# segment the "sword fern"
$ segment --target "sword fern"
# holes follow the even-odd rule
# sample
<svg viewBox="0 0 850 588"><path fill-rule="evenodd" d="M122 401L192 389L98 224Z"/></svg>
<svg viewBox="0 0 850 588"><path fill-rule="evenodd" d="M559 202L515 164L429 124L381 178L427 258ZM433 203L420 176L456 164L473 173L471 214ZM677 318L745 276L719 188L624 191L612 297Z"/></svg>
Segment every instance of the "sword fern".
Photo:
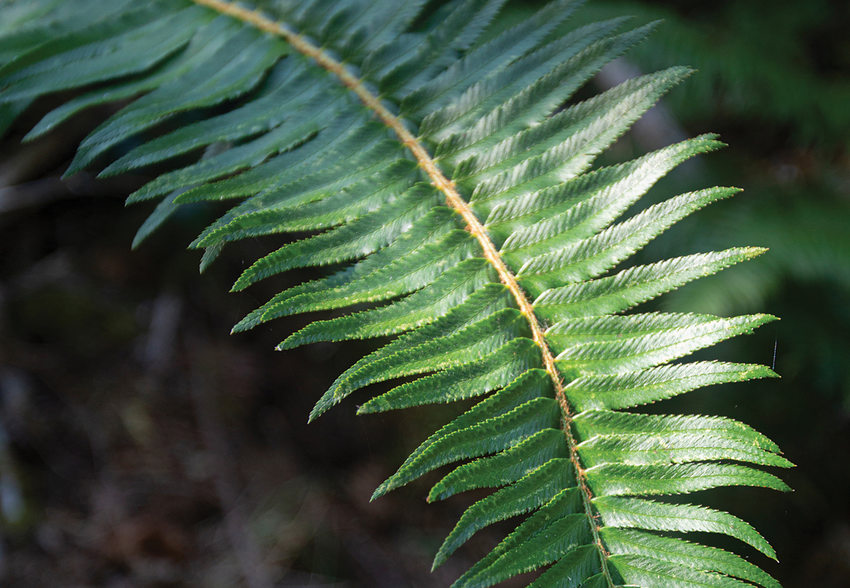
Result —
<svg viewBox="0 0 850 588"><path fill-rule="evenodd" d="M340 375L317 403L311 419L369 384L405 377L405 382L361 405L358 414L480 397L478 403L426 439L374 493L377 497L439 467L460 462L428 493L430 502L478 487L497 489L468 508L436 554L438 566L483 526L524 514L516 529L454 583L456 587L490 586L519 573L548 566L532 586L778 586L775 580L740 556L669 534L697 531L731 535L772 558L772 547L746 522L728 513L659 498L733 484L787 489L777 477L753 466L790 466L773 442L742 423L720 417L646 414L629 410L706 386L776 375L764 366L708 361L678 361L693 352L773 320L768 314L733 317L652 312L624 314L640 303L763 252L749 247L694 254L621 270L621 263L680 218L736 192L734 188L710 188L675 196L624 220L618 220L652 185L682 161L721 147L715 135L701 135L621 164L592 169L593 161L661 96L691 73L681 66L638 77L594 97L559 108L602 67L645 37L651 26L627 30L621 18L572 29L564 24L577 2L556 0L507 30L488 32L503 0L456 0L423 18L424 1L260 1L255 9L222 0L5 2L0 40L0 128L5 128L35 97L78 88L36 125L27 138L40 137L80 110L103 102L133 99L83 140L67 173L98 164L108 176L204 150L192 163L160 174L130 196L128 203L162 199L135 238L134 246L182 206L199 201L233 201L235 205L200 234L191 246L203 249L202 269L214 260L227 243L260 235L314 232L258 259L235 282L234 291L290 269L348 263L346 268L283 291L235 325L238 332L286 315L378 302L379 306L312 323L283 340L280 350L314 342L399 335ZM162 124L191 112L195 121L175 129Z"/></svg>

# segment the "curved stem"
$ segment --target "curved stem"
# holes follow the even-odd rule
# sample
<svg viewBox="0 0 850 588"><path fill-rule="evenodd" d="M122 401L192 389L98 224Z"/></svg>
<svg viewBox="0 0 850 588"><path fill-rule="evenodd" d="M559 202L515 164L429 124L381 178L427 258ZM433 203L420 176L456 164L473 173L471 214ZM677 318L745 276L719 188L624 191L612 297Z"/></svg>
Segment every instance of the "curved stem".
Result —
<svg viewBox="0 0 850 588"><path fill-rule="evenodd" d="M562 425L570 457L582 495L584 509L591 529L593 540L599 551L602 573L612 588L614 583L607 567L607 553L601 539L592 504L593 495L587 483L585 472L578 455L577 444L571 428L573 413L565 394L563 381L555 363L554 357L545 339L543 329L526 294L519 285L515 276L505 263L481 222L457 190L454 182L448 179L422 144L404 125L402 121L385 107L377 96L368 90L359 78L353 75L339 62L282 23L270 19L263 14L223 0L192 0L197 3L249 24L260 30L283 38L299 53L314 60L318 65L336 76L343 85L350 90L385 124L394 131L403 145L408 148L432 184L445 195L447 205L462 216L468 230L480 244L485 257L495 269L501 282L507 287L528 322L534 343L539 347L544 367L553 384L556 399L562 411Z"/></svg>

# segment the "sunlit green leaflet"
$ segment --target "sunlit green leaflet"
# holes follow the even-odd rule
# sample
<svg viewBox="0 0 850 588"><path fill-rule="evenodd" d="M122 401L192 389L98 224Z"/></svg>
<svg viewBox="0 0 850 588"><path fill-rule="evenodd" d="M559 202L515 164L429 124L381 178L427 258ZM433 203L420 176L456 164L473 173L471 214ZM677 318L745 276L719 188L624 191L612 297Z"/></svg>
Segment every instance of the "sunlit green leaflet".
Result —
<svg viewBox="0 0 850 588"><path fill-rule="evenodd" d="M163 198L137 237L136 245L180 207L203 201L236 202L191 244L204 249L203 268L229 243L259 235L313 232L251 264L233 286L236 291L292 268L351 264L323 278L284 290L236 325L238 332L286 315L375 303L376 307L314 322L281 341L281 350L312 342L399 335L395 340L359 361L336 380L311 413L311 420L362 387L405 376L409 380L359 406L362 413L474 398L474 406L425 440L376 492L376 497L437 468L462 461L431 489L429 501L477 488L496 489L468 508L437 554L438 566L476 532L497 521L523 514L514 531L459 579L455 586L489 586L522 572L549 566L532 586L777 586L772 578L737 555L663 534L694 531L729 534L773 558L772 548L751 526L734 516L694 505L666 503L662 497L727 485L787 488L776 476L751 466L790 466L770 440L738 422L717 417L644 415L626 410L709 385L775 375L763 366L705 361L673 363L699 349L752 330L774 318L767 315L726 318L692 314L622 313L669 290L759 254L762 249L745 247L689 255L625 269L620 264L662 231L698 209L735 192L732 188L712 188L673 197L625 220L618 220L655 182L685 159L720 147L714 135L701 136L615 166L592 169L595 158L663 95L691 72L680 66L634 79L590 99L561 106L603 66L646 36L651 26L626 31L624 18L573 29L566 20L578 3L554 1L527 20L491 33L501 1L458 0L422 16L425 2L323 1L258 3L255 10L218 0L176 0L117 5L81 26L78 10L51 10L56 3L38 0L28 9L2 4L18 24L0 35L0 54L10 57L0 69L0 128L6 128L31 100L51 92L80 89L36 126L30 138L48 131L75 112L103 102L136 97L84 139L69 172L96 165L109 175L196 153L196 161L162 173L130 196L129 202ZM66 0L82 10L92 2ZM190 112L192 123L174 127Z"/></svg>

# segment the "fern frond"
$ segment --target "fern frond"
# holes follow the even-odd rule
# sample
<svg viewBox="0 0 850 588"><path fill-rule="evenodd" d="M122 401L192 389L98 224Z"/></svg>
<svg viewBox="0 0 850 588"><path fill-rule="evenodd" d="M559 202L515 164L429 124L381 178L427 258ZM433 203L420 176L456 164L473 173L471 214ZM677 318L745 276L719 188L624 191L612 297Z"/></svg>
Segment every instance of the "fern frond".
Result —
<svg viewBox="0 0 850 588"><path fill-rule="evenodd" d="M98 165L106 176L195 155L190 164L163 172L131 195L127 203L162 199L134 240L134 247L181 207L207 200L234 204L194 240L206 268L230 242L262 235L312 233L256 260L234 283L236 291L295 268L349 264L335 273L282 291L233 327L240 332L280 317L370 303L378 306L310 323L281 342L279 350L310 343L398 335L340 375L312 410L311 420L363 387L404 377L408 380L361 404L358 414L475 398L476 403L423 442L375 492L375 498L436 469L461 462L430 489L429 502L481 487L496 490L468 508L436 554L436 567L488 524L525 514L514 531L462 576L454 586L489 586L521 573L548 566L532 586L778 586L766 573L737 555L664 534L698 531L729 535L774 558L773 549L749 524L728 513L655 498L732 485L788 489L779 478L753 466L789 467L776 445L744 424L720 417L643 414L626 410L707 386L776 375L765 366L707 361L672 363L696 351L774 320L769 314L724 318L684 313L626 313L661 294L764 252L752 246L692 254L629 268L620 265L660 233L694 211L737 192L732 188L710 188L673 197L623 220L619 218L662 177L684 160L721 147L714 135L703 135L621 164L591 169L596 158L691 70L677 67L636 78L591 98L560 108L595 72L645 37L653 26L621 31L626 19L614 19L571 30L563 24L578 3L557 0L510 29L489 31L503 1L455 0L428 19L423 2L288 0L252 8L222 0L116 2L95 11L93 0L37 1L4 9L0 42L0 131L42 94L78 89L31 130L28 139L42 135L85 108L117 100L131 100L84 139L67 173Z"/></svg>

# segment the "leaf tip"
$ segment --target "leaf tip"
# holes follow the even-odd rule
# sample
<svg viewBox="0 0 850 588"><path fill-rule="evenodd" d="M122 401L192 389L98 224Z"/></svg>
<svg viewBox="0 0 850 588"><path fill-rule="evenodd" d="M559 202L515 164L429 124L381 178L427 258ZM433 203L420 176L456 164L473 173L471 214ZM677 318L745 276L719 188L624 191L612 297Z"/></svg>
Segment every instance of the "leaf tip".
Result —
<svg viewBox="0 0 850 588"><path fill-rule="evenodd" d="M316 403L310 412L307 420L308 424L313 422L326 412L334 404L327 400L330 390L316 402Z"/></svg>
<svg viewBox="0 0 850 588"><path fill-rule="evenodd" d="M73 162L65 171L60 177L60 179L65 180L69 178L79 172L81 168L74 166Z"/></svg>
<svg viewBox="0 0 850 588"><path fill-rule="evenodd" d="M243 290L251 286L254 282L251 275L248 274L248 270L245 270L234 283L229 292L238 292Z"/></svg>
<svg viewBox="0 0 850 588"><path fill-rule="evenodd" d="M143 235L139 232L137 232L132 241L131 246L131 251L136 251L144 241L147 235Z"/></svg>
<svg viewBox="0 0 850 588"><path fill-rule="evenodd" d="M442 545L433 559L431 570L432 572L442 565L448 558L449 553L446 553Z"/></svg>
<svg viewBox="0 0 850 588"><path fill-rule="evenodd" d="M431 489L426 499L427 503L432 503L443 500L452 494L447 493L442 483L438 482Z"/></svg>
<svg viewBox="0 0 850 588"><path fill-rule="evenodd" d="M380 412L380 410L375 408L374 402L370 400L357 408L356 413L358 415L368 414L372 414L376 412Z"/></svg>
<svg viewBox="0 0 850 588"><path fill-rule="evenodd" d="M389 485L389 481L393 478L391 478L384 482L376 488L370 498L370 502L372 502L386 494L394 488Z"/></svg>
<svg viewBox="0 0 850 588"><path fill-rule="evenodd" d="M21 140L22 143L28 143L35 140L39 138L46 133L50 129L41 127L37 125L27 133Z"/></svg>
<svg viewBox="0 0 850 588"><path fill-rule="evenodd" d="M115 164L119 162L113 162L97 174L97 178L100 179L117 176L127 170L122 166Z"/></svg>

